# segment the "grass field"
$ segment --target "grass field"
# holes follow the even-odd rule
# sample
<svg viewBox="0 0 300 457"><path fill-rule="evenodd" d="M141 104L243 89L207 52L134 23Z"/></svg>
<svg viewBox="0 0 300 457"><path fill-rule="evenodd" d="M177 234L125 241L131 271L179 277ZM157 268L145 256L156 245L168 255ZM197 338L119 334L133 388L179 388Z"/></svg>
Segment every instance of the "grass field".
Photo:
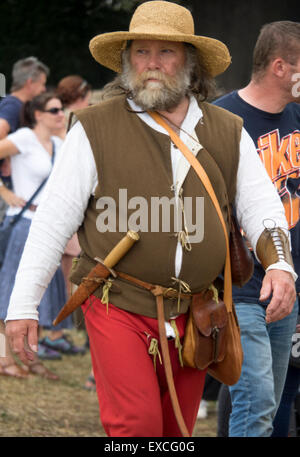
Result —
<svg viewBox="0 0 300 457"><path fill-rule="evenodd" d="M1 376L0 381L0 437L102 437L106 436L100 423L97 396L95 392L86 391L83 387L91 367L89 351L83 356L63 356L62 360L56 361L46 361L45 365L60 376L60 381L50 381L31 374L26 380L22 380ZM213 402L209 406L207 419L198 420L194 432L194 437L216 437L216 414ZM71 332L76 343L83 345L85 341L85 333L81 331Z"/></svg>

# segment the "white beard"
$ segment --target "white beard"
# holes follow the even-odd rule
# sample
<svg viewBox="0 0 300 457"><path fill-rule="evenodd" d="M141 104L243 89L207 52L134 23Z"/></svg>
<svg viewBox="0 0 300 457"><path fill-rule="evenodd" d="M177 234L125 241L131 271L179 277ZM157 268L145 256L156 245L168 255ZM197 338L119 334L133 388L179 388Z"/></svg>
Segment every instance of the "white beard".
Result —
<svg viewBox="0 0 300 457"><path fill-rule="evenodd" d="M187 94L190 84L190 79L191 70L184 67L173 77L166 75L159 71L147 71L139 75L138 76L132 67L127 56L123 59L123 72L121 76L122 85L131 92L133 100L144 110L169 110L176 106ZM146 81L150 78L158 79L158 81Z"/></svg>

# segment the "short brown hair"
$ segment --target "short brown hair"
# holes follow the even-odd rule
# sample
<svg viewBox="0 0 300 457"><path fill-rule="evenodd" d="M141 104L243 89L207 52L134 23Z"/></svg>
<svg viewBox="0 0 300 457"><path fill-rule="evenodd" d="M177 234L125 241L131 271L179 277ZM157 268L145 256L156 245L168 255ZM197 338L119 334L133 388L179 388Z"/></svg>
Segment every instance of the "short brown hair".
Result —
<svg viewBox="0 0 300 457"><path fill-rule="evenodd" d="M55 92L62 102L64 106L68 107L70 105L80 98L84 98L91 89L91 85L86 82L81 76L77 75L71 75L66 77L65 77L59 82Z"/></svg>
<svg viewBox="0 0 300 457"><path fill-rule="evenodd" d="M277 21L266 24L262 27L255 46L253 56L253 66L252 75L258 77L262 75L272 60L279 56L289 63L294 64L300 56L300 23L291 21Z"/></svg>

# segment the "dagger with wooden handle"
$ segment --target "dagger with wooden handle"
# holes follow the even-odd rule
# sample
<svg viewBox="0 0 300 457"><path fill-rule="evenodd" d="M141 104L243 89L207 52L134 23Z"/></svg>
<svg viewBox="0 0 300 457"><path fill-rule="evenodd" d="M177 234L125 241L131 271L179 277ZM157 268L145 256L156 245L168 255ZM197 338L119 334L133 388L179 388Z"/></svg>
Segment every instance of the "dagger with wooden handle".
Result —
<svg viewBox="0 0 300 457"><path fill-rule="evenodd" d="M61 310L56 318L53 322L54 326L61 322L83 303L99 286L99 279L106 279L111 273L114 274L111 270L131 248L135 242L139 240L139 234L130 230L109 253L103 262L99 263L93 268L85 279L80 285Z"/></svg>

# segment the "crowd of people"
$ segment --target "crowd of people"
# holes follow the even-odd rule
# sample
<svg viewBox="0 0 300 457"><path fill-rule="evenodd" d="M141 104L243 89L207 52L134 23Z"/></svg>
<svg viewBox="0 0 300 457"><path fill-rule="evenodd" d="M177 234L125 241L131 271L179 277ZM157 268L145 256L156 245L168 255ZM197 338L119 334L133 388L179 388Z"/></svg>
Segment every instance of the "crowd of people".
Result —
<svg viewBox="0 0 300 457"><path fill-rule="evenodd" d="M33 217L42 196L44 186L60 154L60 149L67 132L69 110L88 106L91 98L91 86L79 75L71 75L63 78L53 90L46 89L47 77L49 73L49 68L33 56L17 61L13 67L11 93L0 102L0 133L1 185L0 189L1 207L1 222L3 228L8 227L22 210L22 215L13 227L1 261L0 288L0 320L1 332L4 333L4 320L18 267ZM69 334L63 330L73 328L76 323L71 316L54 329L52 322L71 294L71 285L68 279L73 259L79 255L80 251L77 235L74 234L65 248L62 260L44 294L39 310L40 335L37 352L34 359L28 367L16 361L7 343L5 357L0 357L0 375L26 378L30 372L54 380L58 380L58 376L47 368L43 362L45 360L61 360L63 354L75 355L85 353L88 347L88 338L86 347L76 346L72 341Z"/></svg>
<svg viewBox="0 0 300 457"><path fill-rule="evenodd" d="M158 298L148 292L154 283L168 291L178 284L176 303L165 296L165 324L176 392L188 432L192 434L203 393L210 380L205 371L182 366L178 356L178 338L183 340L189 302L181 292L183 285L191 296L208 287L221 275L225 260L225 252L218 219L206 192L164 130L149 114L156 110L196 155L212 181L226 221L228 202L235 207L237 219L249 242L254 262L254 273L249 282L241 288L233 287L233 300L240 328L244 357L240 380L233 386L217 385L219 405L220 436L251 437L288 436L291 408L299 390L300 368L289 367L292 339L297 330L300 259L299 188L300 180L300 94L295 92L293 75L300 72L300 22L278 21L263 26L254 48L252 76L248 85L216 99L213 95L214 77L226 70L231 60L224 43L194 34L192 17L188 10L172 2L154 1L142 3L135 12L128 32L114 32L97 36L91 42L90 51L99 63L120 74L103 89L102 102L91 106L91 86L78 75L64 77L51 92L46 89L48 67L32 56L17 62L13 69L11 94L0 103L0 150L1 168L0 195L2 199L3 225L8 225L51 173L47 186L41 190L13 227L0 272L0 331L8 336L7 355L0 359L0 374L25 378L30 371L53 380L58 378L41 363L47 358L60 358L60 353L81 354L88 349L75 346L64 332L75 324L71 315L54 328L51 323L70 296L72 287L80 285L95 265L95 256L105 257L122 236L122 230L97 232L96 222L104 207L98 204L101 197L116 200L119 189L127 189L129 196L142 196L149 204L153 194L163 196L174 194L185 218L182 195L204 197L204 239L199 243L189 243L188 228L171 235L141 229L141 242L119 262L120 270L128 274L126 278L114 278L109 290L102 282L88 300L82 302L93 366L86 387L97 390L102 424L108 436L180 436L183 432L176 420L162 362L152 363L154 343L159 348L161 336L156 308ZM74 111L78 120L67 135L68 114ZM37 339L43 329L48 329L47 336ZM21 364L16 363L14 354L18 354ZM77 262L70 275L73 258Z"/></svg>

